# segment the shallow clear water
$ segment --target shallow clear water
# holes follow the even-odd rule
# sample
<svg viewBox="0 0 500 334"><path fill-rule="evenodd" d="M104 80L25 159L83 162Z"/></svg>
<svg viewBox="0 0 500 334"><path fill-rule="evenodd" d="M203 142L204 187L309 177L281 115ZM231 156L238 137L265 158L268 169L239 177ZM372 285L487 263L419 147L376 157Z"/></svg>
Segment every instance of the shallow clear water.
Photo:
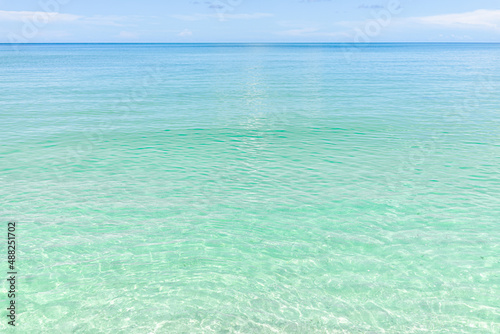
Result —
<svg viewBox="0 0 500 334"><path fill-rule="evenodd" d="M18 332L29 333L488 333L500 332L500 229L500 44L378 44L364 45L23 45L16 51L8 45L0 45L0 146L1 220L18 220L19 266ZM8 328L3 315L0 330Z"/></svg>

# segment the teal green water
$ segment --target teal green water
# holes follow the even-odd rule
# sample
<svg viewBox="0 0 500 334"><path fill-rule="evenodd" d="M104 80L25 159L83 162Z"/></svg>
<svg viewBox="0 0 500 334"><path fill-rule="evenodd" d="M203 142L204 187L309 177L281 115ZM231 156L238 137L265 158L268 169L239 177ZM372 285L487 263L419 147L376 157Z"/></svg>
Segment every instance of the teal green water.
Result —
<svg viewBox="0 0 500 334"><path fill-rule="evenodd" d="M18 333L500 333L500 135L500 44L377 44L368 46L310 45L24 45L17 53L8 45L0 45L0 146L1 220L18 220ZM6 294L2 293L0 332L6 330Z"/></svg>

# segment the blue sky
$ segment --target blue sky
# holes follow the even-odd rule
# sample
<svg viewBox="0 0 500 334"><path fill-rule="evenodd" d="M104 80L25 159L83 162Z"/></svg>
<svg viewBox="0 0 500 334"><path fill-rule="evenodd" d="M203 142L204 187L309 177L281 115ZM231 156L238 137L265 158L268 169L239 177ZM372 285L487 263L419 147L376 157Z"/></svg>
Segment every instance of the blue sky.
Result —
<svg viewBox="0 0 500 334"><path fill-rule="evenodd" d="M387 0L353 0L349 1L331 0L146 0L139 1L123 0L22 0L14 1L0 0L0 42L210 42L394 42L398 41L461 42L500 42L500 0Z"/></svg>

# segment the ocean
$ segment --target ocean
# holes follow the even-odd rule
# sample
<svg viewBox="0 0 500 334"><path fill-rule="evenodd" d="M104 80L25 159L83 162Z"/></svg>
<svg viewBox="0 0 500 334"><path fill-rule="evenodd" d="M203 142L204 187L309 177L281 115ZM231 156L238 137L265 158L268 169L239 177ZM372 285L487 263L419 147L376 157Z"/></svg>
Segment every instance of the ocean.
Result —
<svg viewBox="0 0 500 334"><path fill-rule="evenodd" d="M469 44L395 43L391 44L52 44L0 45L0 181L1 215L7 235L7 221L16 221L17 331L29 333L500 333L500 131L500 44ZM8 330L5 297L0 331Z"/></svg>

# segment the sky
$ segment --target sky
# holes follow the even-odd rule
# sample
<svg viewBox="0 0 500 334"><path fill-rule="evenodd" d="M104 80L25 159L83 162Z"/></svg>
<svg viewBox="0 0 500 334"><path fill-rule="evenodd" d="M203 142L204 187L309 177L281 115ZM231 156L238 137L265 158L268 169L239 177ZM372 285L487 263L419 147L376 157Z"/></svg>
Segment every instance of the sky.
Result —
<svg viewBox="0 0 500 334"><path fill-rule="evenodd" d="M500 0L286 0L107 0L0 0L0 43L119 42L150 43L269 42L500 42Z"/></svg>

